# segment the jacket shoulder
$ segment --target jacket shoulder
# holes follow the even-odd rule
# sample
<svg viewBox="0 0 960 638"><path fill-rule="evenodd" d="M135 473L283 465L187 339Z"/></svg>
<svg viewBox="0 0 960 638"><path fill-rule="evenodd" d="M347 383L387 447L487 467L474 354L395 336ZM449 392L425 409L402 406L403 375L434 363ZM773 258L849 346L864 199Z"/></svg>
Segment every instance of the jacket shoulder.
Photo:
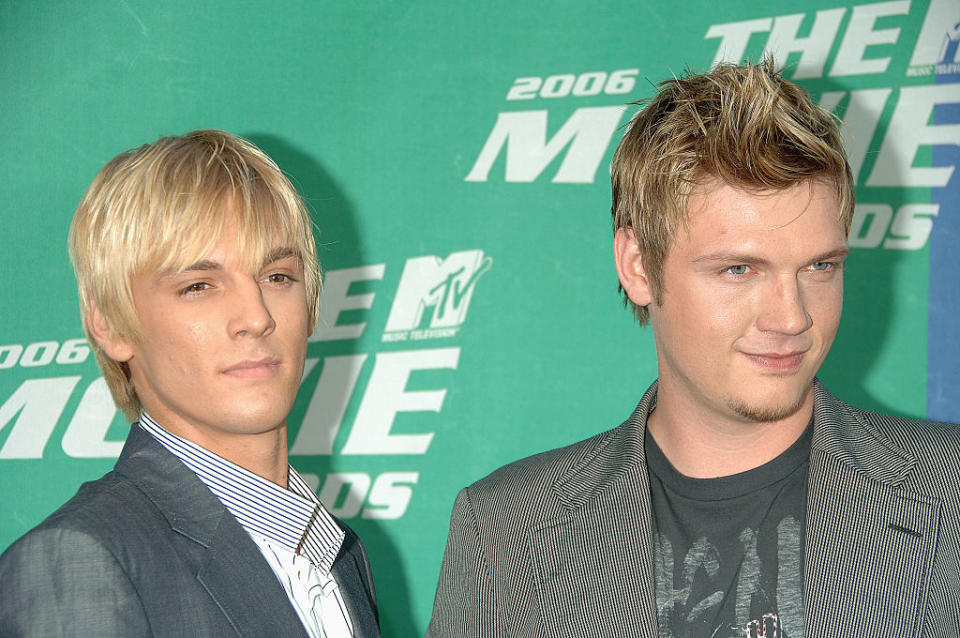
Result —
<svg viewBox="0 0 960 638"><path fill-rule="evenodd" d="M126 533L163 518L157 509L143 493L128 479L112 470L99 479L82 484L76 494L37 526L37 530L56 528L73 530L106 540L120 538Z"/></svg>
<svg viewBox="0 0 960 638"><path fill-rule="evenodd" d="M960 451L960 424L884 414L854 407L836 399L835 400L845 414L878 433L899 447L911 452L937 451L944 453L951 449Z"/></svg>
<svg viewBox="0 0 960 638"><path fill-rule="evenodd" d="M824 430L831 452L861 471L867 468L871 476L882 477L916 494L924 494L938 498L954 507L960 507L960 476L956 471L956 461L960 456L960 424L889 415L856 408L827 394L820 414L827 417Z"/></svg>
<svg viewBox="0 0 960 638"><path fill-rule="evenodd" d="M112 474L83 485L75 496L8 548L0 558L0 579L4 584L4 595L0 604L0 634L31 636L64 635L144 635L148 632L145 611L125 565L125 551L137 551L115 541L121 537L131 514L123 507L130 499L118 498L118 492L124 492L123 479Z"/></svg>
<svg viewBox="0 0 960 638"><path fill-rule="evenodd" d="M542 452L514 461L495 470L462 490L460 498L469 502L477 517L489 523L511 521L515 524L530 518L551 518L561 512L564 506L555 489L556 485L566 478L589 468L600 473L605 470L597 470L597 459L612 448L624 443L629 421L619 426L570 445ZM610 467L610 472L619 472L621 467Z"/></svg>
<svg viewBox="0 0 960 638"><path fill-rule="evenodd" d="M503 483L518 487L523 484L539 483L543 477L554 478L577 466L592 455L596 449L605 446L618 437L620 426L618 426L585 439L568 445L537 453L509 463L495 470L485 477L475 482L471 487L480 488Z"/></svg>
<svg viewBox="0 0 960 638"><path fill-rule="evenodd" d="M164 517L139 489L123 476L112 471L99 479L83 484L74 496L13 544L4 552L3 557L26 551L32 547L50 547L52 539L61 539L64 546L78 543L87 547L97 545L102 553L110 555L121 564L131 562L133 553L142 552L146 549L130 539L156 539L159 526L166 526Z"/></svg>

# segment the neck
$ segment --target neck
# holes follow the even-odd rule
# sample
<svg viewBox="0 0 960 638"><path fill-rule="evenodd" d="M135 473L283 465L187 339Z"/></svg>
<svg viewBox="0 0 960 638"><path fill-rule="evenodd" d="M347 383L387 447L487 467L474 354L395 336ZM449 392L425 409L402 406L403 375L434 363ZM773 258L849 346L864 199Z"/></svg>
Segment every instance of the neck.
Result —
<svg viewBox="0 0 960 638"><path fill-rule="evenodd" d="M258 434L237 435L234 441L217 441L219 450L204 445L207 449L241 467L286 489L288 485L288 453L285 427Z"/></svg>
<svg viewBox="0 0 960 638"><path fill-rule="evenodd" d="M253 473L286 489L288 485L288 453L285 423L265 431L249 433L218 430L214 431L183 422L175 418L164 418L163 414L156 416L154 411L148 412L159 424L170 432L203 448Z"/></svg>
<svg viewBox="0 0 960 638"><path fill-rule="evenodd" d="M813 390L811 386L797 410L781 419L764 423L717 414L681 398L675 393L661 386L658 390L657 406L646 422L649 432L666 457L678 472L692 478L712 478L731 475L751 470L774 459L792 445L803 433L812 417L813 407Z"/></svg>

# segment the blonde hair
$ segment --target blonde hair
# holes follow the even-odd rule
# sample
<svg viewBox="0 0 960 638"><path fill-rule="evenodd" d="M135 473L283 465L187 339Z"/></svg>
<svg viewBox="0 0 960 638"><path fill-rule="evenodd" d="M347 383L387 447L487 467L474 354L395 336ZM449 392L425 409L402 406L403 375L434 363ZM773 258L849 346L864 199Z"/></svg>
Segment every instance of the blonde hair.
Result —
<svg viewBox="0 0 960 638"><path fill-rule="evenodd" d="M280 242L296 251L303 264L308 311L316 324L321 280L310 216L292 184L268 156L247 140L222 131L202 130L175 137L166 137L114 157L97 175L74 214L69 235L69 252L77 280L84 329L115 402L131 422L139 417L141 406L125 363L110 359L93 337L90 327L92 304L96 305L111 334L134 342L142 338L142 327L135 309L130 279L140 273L182 270L210 255L229 223L236 222L239 250L255 270Z"/></svg>
<svg viewBox="0 0 960 638"><path fill-rule="evenodd" d="M662 82L653 98L635 103L642 108L633 119L615 153L612 166L612 211L614 232L622 228L631 229L640 249L656 303L662 303L662 265L679 228L687 219L687 199L694 186L714 179L745 190L782 190L807 180L822 180L836 187L842 225L849 230L854 208L854 182L844 150L837 117L813 103L806 91L784 78L770 58L758 64L720 64L708 73L675 78ZM629 302L640 325L649 321L648 308Z"/></svg>

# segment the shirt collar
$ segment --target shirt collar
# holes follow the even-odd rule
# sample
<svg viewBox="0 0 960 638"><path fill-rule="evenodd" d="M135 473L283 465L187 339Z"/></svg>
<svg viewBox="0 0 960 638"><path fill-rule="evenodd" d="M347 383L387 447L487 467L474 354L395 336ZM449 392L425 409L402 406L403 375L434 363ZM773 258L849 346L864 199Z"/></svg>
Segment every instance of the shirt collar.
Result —
<svg viewBox="0 0 960 638"><path fill-rule="evenodd" d="M145 413L141 413L138 425L148 433L188 468L193 471L236 519L248 534L255 534L292 551L304 554L323 574L328 574L343 542L344 533L300 475L288 465L288 489L283 488L189 441L169 432Z"/></svg>

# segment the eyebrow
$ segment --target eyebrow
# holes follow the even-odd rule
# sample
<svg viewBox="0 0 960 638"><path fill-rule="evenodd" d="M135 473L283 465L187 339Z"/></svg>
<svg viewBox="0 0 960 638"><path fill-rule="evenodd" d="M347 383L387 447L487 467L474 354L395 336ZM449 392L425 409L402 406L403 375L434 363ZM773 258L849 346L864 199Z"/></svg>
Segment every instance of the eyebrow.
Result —
<svg viewBox="0 0 960 638"><path fill-rule="evenodd" d="M695 263L708 262L718 262L740 264L750 264L769 265L769 260L748 253L732 252L717 252L698 257L691 261ZM819 255L809 260L810 263L848 256L850 252L848 246L841 246Z"/></svg>
<svg viewBox="0 0 960 638"><path fill-rule="evenodd" d="M281 246L270 251L263 260L262 267L265 267L275 262L290 258L301 259L300 252L291 247Z"/></svg>
<svg viewBox="0 0 960 638"><path fill-rule="evenodd" d="M287 258L293 258L300 259L300 252L290 247L277 247L269 252L262 261L261 270L269 265ZM212 260L204 259L196 262L179 271L175 272L167 273L167 276L175 275L192 272L205 271L218 271L223 269L222 263Z"/></svg>
<svg viewBox="0 0 960 638"><path fill-rule="evenodd" d="M173 275L190 272L201 271L222 270L222 264L212 260L201 260L194 263L179 271L173 271L166 274Z"/></svg>

